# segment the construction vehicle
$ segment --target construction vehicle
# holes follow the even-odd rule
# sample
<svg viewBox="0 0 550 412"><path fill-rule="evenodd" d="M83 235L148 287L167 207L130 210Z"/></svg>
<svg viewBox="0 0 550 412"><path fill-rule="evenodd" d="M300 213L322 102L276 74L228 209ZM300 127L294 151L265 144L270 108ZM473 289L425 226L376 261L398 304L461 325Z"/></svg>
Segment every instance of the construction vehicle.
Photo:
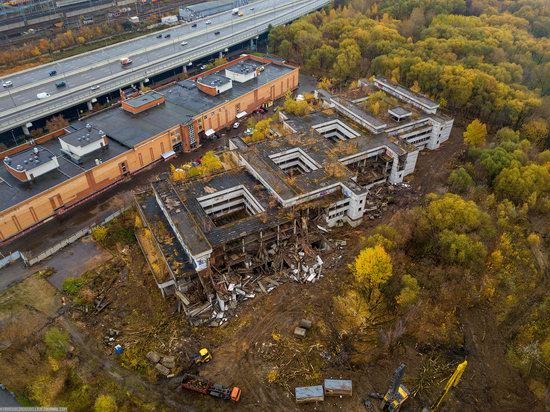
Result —
<svg viewBox="0 0 550 412"><path fill-rule="evenodd" d="M442 392L438 398L431 407L430 412L436 412L440 405L447 395L451 389L457 386L467 366L468 362L466 360L459 364L445 386Z"/></svg>
<svg viewBox="0 0 550 412"><path fill-rule="evenodd" d="M204 364L202 363L207 363L212 360L212 357L210 353L207 348L204 348L200 349L199 353L193 356L192 360L192 364L195 365Z"/></svg>
<svg viewBox="0 0 550 412"><path fill-rule="evenodd" d="M236 387L230 388L220 384L216 384L207 379L202 378L191 374L184 374L181 383L181 387L185 389L224 400L231 400L236 402L240 400L241 392L240 388Z"/></svg>
<svg viewBox="0 0 550 412"><path fill-rule="evenodd" d="M405 364L402 363L395 371L391 380L390 387L384 396L381 403L381 407L382 411L395 412L399 411L404 402L407 400L410 395L409 390L401 383L403 378L405 368Z"/></svg>

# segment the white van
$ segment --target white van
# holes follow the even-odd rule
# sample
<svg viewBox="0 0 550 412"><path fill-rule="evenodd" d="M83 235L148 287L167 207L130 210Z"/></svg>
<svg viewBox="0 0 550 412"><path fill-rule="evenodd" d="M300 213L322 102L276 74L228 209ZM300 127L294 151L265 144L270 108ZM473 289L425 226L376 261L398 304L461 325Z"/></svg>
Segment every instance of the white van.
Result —
<svg viewBox="0 0 550 412"><path fill-rule="evenodd" d="M50 97L50 94L45 92L42 92L37 94L37 99L44 99Z"/></svg>

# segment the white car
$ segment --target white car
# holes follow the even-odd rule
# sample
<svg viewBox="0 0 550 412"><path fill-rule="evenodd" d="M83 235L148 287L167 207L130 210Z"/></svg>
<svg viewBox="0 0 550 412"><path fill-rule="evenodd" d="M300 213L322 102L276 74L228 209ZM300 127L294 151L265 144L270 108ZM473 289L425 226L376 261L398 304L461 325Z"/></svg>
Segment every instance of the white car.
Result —
<svg viewBox="0 0 550 412"><path fill-rule="evenodd" d="M208 20L204 23L208 24L211 24L211 20Z"/></svg>
<svg viewBox="0 0 550 412"><path fill-rule="evenodd" d="M181 46L185 46L189 43L185 41L184 41L182 43L181 41Z"/></svg>
<svg viewBox="0 0 550 412"><path fill-rule="evenodd" d="M250 7L250 9L252 12L255 8L256 7Z"/></svg>
<svg viewBox="0 0 550 412"><path fill-rule="evenodd" d="M245 136L251 136L253 134L253 130L251 128L247 128L244 133Z"/></svg>
<svg viewBox="0 0 550 412"><path fill-rule="evenodd" d="M13 85L12 81L8 80L2 83L2 86L5 88L12 87Z"/></svg>
<svg viewBox="0 0 550 412"><path fill-rule="evenodd" d="M37 94L37 99L43 99L47 98L51 96L50 94L45 92L42 92Z"/></svg>
<svg viewBox="0 0 550 412"><path fill-rule="evenodd" d="M93 91L98 90L100 87L100 85L93 85L95 86L91 86L90 89Z"/></svg>
<svg viewBox="0 0 550 412"><path fill-rule="evenodd" d="M207 66L205 65L201 65L200 68L200 70L206 70Z"/></svg>
<svg viewBox="0 0 550 412"><path fill-rule="evenodd" d="M233 125L234 130L235 129L238 129L240 125L240 124L239 122L235 122Z"/></svg>

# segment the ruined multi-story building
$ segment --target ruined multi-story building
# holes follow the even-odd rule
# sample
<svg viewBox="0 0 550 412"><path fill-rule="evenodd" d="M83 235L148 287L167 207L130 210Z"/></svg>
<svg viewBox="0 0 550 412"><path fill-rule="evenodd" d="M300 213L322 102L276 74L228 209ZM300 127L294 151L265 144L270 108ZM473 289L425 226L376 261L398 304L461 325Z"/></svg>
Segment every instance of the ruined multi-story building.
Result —
<svg viewBox="0 0 550 412"><path fill-rule="evenodd" d="M278 128L273 127L274 136L257 142L248 142L241 138L231 139L229 149L235 165L229 170L205 178L175 183L166 178L154 182L149 189L136 195L136 202L144 225L138 234L142 247L148 241L153 247L144 249L149 261L164 262L163 270L155 270L159 287L165 293L176 293L181 307L193 322L212 321L217 324L226 317L226 311L233 309L239 299L252 297L255 289L265 290L278 284L270 275L284 272L296 280L315 279L324 264L318 252L330 247L323 236L331 227L345 223L358 226L369 207L369 195L374 186L385 183L397 184L414 171L420 150L436 148L449 137L453 120L436 112L437 105L425 97L378 78L373 86L386 88L403 103L388 108L387 113L371 114L360 104L365 98L350 99L320 90L315 93L315 110L305 116L293 116L281 110ZM418 107L412 106L409 101L420 102ZM178 252L178 260L173 257L175 248Z"/></svg>

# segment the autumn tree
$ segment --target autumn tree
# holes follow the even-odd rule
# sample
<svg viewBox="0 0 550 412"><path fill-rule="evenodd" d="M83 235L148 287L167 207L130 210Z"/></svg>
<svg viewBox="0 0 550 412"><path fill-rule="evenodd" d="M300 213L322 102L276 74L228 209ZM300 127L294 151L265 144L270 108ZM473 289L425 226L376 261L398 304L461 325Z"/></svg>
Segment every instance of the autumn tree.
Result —
<svg viewBox="0 0 550 412"><path fill-rule="evenodd" d="M46 121L46 128L49 132L53 132L64 128L68 126L69 122L62 116L64 115L57 115L52 117Z"/></svg>
<svg viewBox="0 0 550 412"><path fill-rule="evenodd" d="M397 303L401 306L405 307L414 304L418 299L420 288L416 279L412 276L408 274L404 274L401 279L402 287L399 294L396 298Z"/></svg>
<svg viewBox="0 0 550 412"><path fill-rule="evenodd" d="M527 201L533 205L543 196L547 196L550 192L550 172L548 168L543 165L532 164L521 166L516 162L504 170L497 176L495 186L496 193L503 198L508 198L516 204L520 204Z"/></svg>
<svg viewBox="0 0 550 412"><path fill-rule="evenodd" d="M95 412L116 412L118 408L115 400L112 396L108 395L102 395L98 396L95 402L94 407Z"/></svg>
<svg viewBox="0 0 550 412"><path fill-rule="evenodd" d="M345 39L340 45L339 52L333 67L333 72L336 77L345 81L357 77L359 72L359 67L361 59L361 52L355 40L351 39Z"/></svg>
<svg viewBox="0 0 550 412"><path fill-rule="evenodd" d="M288 113L297 116L304 116L309 113L310 109L308 102L305 100L299 100L293 99L288 93L285 100L283 106L283 110Z"/></svg>
<svg viewBox="0 0 550 412"><path fill-rule="evenodd" d="M485 144L487 133L487 128L485 124L481 122L477 119L475 119L467 126L466 130L463 135L465 144L469 146L482 146Z"/></svg>
<svg viewBox="0 0 550 412"><path fill-rule="evenodd" d="M367 291L371 291L386 283L392 275L393 266L392 265L391 258L382 245L375 245L377 246L364 248L356 258L352 268L356 279L359 284L366 288Z"/></svg>
<svg viewBox="0 0 550 412"><path fill-rule="evenodd" d="M540 144L548 137L549 129L548 122L541 118L534 118L536 119L531 119L524 123L520 131L521 137L527 139L532 142L536 144Z"/></svg>
<svg viewBox="0 0 550 412"><path fill-rule="evenodd" d="M210 174L218 170L222 169L222 164L219 158L215 155L213 151L208 151L202 158L201 166L205 174Z"/></svg>
<svg viewBox="0 0 550 412"><path fill-rule="evenodd" d="M262 120L258 121L255 125L252 135L244 139L247 142L253 142L262 140L266 138L270 132L270 125L273 119L269 117Z"/></svg>
<svg viewBox="0 0 550 412"><path fill-rule="evenodd" d="M475 202L466 200L460 196L452 193L448 193L441 196L435 195L429 195L429 203L426 209L427 218L430 224L440 231L447 229L460 233L471 232L482 228L488 224L489 220L488 214L481 210Z"/></svg>

